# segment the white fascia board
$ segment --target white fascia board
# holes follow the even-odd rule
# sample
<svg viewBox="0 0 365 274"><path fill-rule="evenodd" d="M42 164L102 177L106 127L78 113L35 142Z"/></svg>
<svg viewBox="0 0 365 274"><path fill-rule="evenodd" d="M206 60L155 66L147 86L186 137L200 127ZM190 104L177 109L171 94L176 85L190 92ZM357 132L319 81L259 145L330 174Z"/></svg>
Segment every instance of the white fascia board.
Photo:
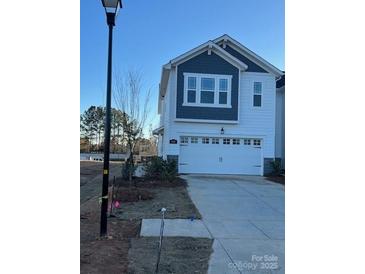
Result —
<svg viewBox="0 0 365 274"><path fill-rule="evenodd" d="M158 103L158 109L157 113L160 114L161 114L162 100L161 95L160 97L160 92L159 90Z"/></svg>
<svg viewBox="0 0 365 274"><path fill-rule="evenodd" d="M162 99L165 96L168 83L169 78L170 70L169 68L165 68L165 65L162 70L160 85L160 95Z"/></svg>
<svg viewBox="0 0 365 274"><path fill-rule="evenodd" d="M182 63L187 61L187 60L191 59L200 54L206 50L211 50L221 57L241 70L245 70L249 67L241 61L230 54L226 51L222 49L217 45L211 41L209 41L173 59L167 64L163 67L167 67L168 65L173 66L177 66Z"/></svg>
<svg viewBox="0 0 365 274"><path fill-rule="evenodd" d="M273 65L252 51L247 48L237 41L226 34L223 35L213 40L214 43L219 44L225 42L229 42L234 46L233 48L246 57L252 61L265 68L275 75L277 77L284 75L284 73Z"/></svg>
<svg viewBox="0 0 365 274"><path fill-rule="evenodd" d="M154 135L158 135L164 131L164 126L160 126L162 127L159 127L153 130L152 133Z"/></svg>
<svg viewBox="0 0 365 274"><path fill-rule="evenodd" d="M158 114L161 114L161 106L162 100L164 97L166 93L169 77L171 66L167 66L165 64L162 68L160 84L159 83L159 88L158 107Z"/></svg>
<svg viewBox="0 0 365 274"><path fill-rule="evenodd" d="M209 42L204 43L197 47L196 47L189 51L173 59L167 64L165 66L173 64L175 64L182 61L186 59L187 60L191 58L190 56L197 52L201 51L201 50L206 48L207 47L208 47L211 42L212 41L207 41Z"/></svg>
<svg viewBox="0 0 365 274"><path fill-rule="evenodd" d="M216 53L229 62L233 64L234 63L236 63L236 67L237 65L239 67L241 71L243 71L247 70L248 66L244 63L235 57L230 54L226 51L217 45L216 44L212 44L214 45L213 48L215 49L215 53ZM229 61L230 60L232 61Z"/></svg>

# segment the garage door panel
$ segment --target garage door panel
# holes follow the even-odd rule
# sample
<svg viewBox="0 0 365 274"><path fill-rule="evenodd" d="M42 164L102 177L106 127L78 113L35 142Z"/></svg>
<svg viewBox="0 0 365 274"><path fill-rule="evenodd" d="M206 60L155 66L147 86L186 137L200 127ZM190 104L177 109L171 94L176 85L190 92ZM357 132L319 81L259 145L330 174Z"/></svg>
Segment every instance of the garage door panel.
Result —
<svg viewBox="0 0 365 274"><path fill-rule="evenodd" d="M222 174L236 174L259 175L261 174L261 162L262 158L261 151L261 146L253 146L253 142L251 145L243 145L243 137L239 144L232 144L232 137L230 140L229 144L223 144L223 138L219 138L219 144L212 144L212 137L209 137L209 144L203 144L201 139L199 136L199 142L191 144L189 139L189 143L180 145L179 170L180 173L199 173Z"/></svg>

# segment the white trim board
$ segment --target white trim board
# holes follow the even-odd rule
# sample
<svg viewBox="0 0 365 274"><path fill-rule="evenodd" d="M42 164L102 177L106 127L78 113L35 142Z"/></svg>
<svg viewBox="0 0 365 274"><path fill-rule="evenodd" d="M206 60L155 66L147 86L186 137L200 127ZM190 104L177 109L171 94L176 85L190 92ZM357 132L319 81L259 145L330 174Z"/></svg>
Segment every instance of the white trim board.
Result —
<svg viewBox="0 0 365 274"><path fill-rule="evenodd" d="M253 62L274 74L276 77L280 77L285 74L284 73L273 65L252 51L247 48L237 41L228 35L226 34L225 34L213 40L213 42L219 45L225 45L227 44L244 56Z"/></svg>
<svg viewBox="0 0 365 274"><path fill-rule="evenodd" d="M220 124L238 124L239 121L237 120L230 120L232 121L224 120L217 120L199 119L188 119L180 118L176 118L175 117L174 122L181 122L192 123L190 122L197 123L203 123Z"/></svg>
<svg viewBox="0 0 365 274"><path fill-rule="evenodd" d="M169 69L173 66L177 66L182 63L187 61L187 60L191 59L200 54L208 49L208 54L209 56L209 51L212 51L221 57L241 70L245 70L249 67L244 63L235 57L233 56L223 49L216 44L211 41L209 41L205 43L179 56L173 59L168 63L163 66L164 68Z"/></svg>

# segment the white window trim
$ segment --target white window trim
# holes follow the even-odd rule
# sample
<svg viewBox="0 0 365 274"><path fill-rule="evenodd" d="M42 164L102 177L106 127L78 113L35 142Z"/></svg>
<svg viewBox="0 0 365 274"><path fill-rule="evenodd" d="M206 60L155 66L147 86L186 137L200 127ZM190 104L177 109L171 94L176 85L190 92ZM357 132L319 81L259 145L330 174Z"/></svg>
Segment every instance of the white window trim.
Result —
<svg viewBox="0 0 365 274"><path fill-rule="evenodd" d="M261 81L253 81L252 86L252 107L255 108L262 108L263 106L263 82ZM255 106L254 103L254 96L256 95L260 95L261 97L261 105L259 106ZM262 83L261 84L261 92L260 94L256 94L254 89L255 83L256 82Z"/></svg>
<svg viewBox="0 0 365 274"><path fill-rule="evenodd" d="M184 91L183 106L203 107L226 108L232 108L231 101L231 91L232 79L232 75L205 74L193 73L184 73ZM200 103L201 87L201 78L215 78L214 102L213 104L209 103ZM219 104L219 79L226 79L228 83L227 92L227 104ZM195 103L188 102L188 77L196 77L196 98Z"/></svg>

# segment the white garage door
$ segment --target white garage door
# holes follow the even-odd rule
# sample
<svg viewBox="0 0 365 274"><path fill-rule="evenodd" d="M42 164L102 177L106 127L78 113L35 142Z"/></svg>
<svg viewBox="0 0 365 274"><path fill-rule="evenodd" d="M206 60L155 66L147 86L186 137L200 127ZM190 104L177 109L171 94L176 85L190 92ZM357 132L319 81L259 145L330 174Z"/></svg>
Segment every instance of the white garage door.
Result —
<svg viewBox="0 0 365 274"><path fill-rule="evenodd" d="M261 150L262 141L259 139L246 138L208 137L181 136L180 141L179 172L182 173L198 173L221 174L236 174L261 175L261 169L262 155Z"/></svg>

